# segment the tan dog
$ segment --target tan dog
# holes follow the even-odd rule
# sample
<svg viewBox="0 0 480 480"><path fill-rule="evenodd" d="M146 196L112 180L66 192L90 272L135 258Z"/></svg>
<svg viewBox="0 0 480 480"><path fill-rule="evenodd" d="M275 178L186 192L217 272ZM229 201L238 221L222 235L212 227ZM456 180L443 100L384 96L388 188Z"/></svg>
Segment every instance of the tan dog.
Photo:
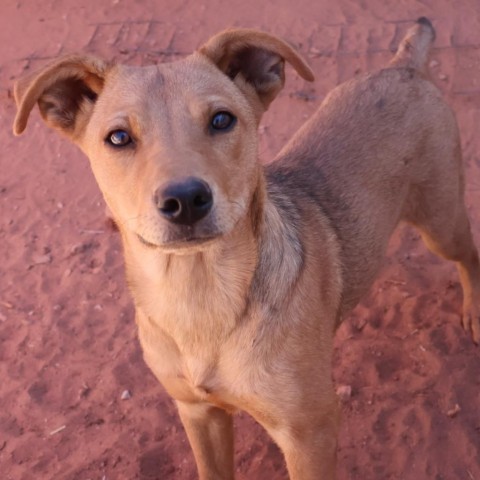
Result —
<svg viewBox="0 0 480 480"><path fill-rule="evenodd" d="M100 187L120 229L125 252L128 281L135 301L139 334L146 362L174 399L194 451L201 479L233 479L232 412L244 409L263 425L283 450L292 480L334 479L338 408L331 377L332 342L337 325L369 288L378 271L391 234L401 219L418 227L428 246L439 255L457 262L465 295L463 325L479 342L480 268L463 200L464 189L459 138L455 119L434 85L427 80L426 60L435 31L425 17L410 29L389 67L338 86L325 100L316 114L300 129L271 166L262 167L257 158L257 128L262 114L284 85L284 61L289 62L304 79L313 80L311 70L291 47L271 35L251 30L229 30L214 37L197 52L179 62L141 68L110 64L84 55L63 58L16 84L18 111L14 129L17 135L25 129L30 111L37 102L45 122L63 132L87 154Z"/></svg>

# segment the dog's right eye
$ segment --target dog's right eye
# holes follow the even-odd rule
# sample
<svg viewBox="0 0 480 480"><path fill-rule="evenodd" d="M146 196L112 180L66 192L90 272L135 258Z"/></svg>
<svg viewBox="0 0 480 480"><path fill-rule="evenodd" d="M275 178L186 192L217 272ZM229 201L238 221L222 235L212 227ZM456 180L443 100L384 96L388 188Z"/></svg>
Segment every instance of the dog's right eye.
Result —
<svg viewBox="0 0 480 480"><path fill-rule="evenodd" d="M115 130L109 133L106 138L106 142L111 145L115 147L123 147L128 145L132 143L133 141L131 137L127 131L119 129L120 130Z"/></svg>

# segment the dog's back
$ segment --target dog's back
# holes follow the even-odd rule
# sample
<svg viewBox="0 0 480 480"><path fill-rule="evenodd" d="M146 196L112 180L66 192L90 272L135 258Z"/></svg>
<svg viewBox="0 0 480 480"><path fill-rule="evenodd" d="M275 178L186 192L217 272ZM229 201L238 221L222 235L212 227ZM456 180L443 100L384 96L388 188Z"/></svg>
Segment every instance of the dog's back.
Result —
<svg viewBox="0 0 480 480"><path fill-rule="evenodd" d="M463 197L463 178L459 168L460 154L459 139L455 118L436 87L428 79L426 62L428 50L434 35L432 26L421 18L403 41L396 56L388 67L375 73L363 75L339 86L328 95L317 112L300 130L267 169L267 176L270 182L278 184L294 199L300 209L305 202L313 202L322 210L337 234L341 247L341 259L344 273L344 289L343 314L351 309L369 288L379 268L391 234L401 219L417 224L421 222L420 216L427 215L425 191L436 191L436 181L441 187L442 195L447 188L447 201L440 199L439 205L428 205L428 215L444 214L452 198Z"/></svg>

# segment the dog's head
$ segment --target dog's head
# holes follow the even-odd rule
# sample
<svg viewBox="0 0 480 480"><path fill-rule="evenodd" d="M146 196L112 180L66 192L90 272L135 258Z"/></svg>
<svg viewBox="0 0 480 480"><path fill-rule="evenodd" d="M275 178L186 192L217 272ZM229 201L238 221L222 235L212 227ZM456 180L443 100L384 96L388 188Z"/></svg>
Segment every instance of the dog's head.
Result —
<svg viewBox="0 0 480 480"><path fill-rule="evenodd" d="M313 80L312 71L291 47L279 39L265 33L246 29L234 29L217 34L196 52L182 61L145 67L133 67L108 63L88 56L70 56L60 59L17 83L15 87L15 97L19 108L13 129L16 134L24 132L31 109L38 103L41 114L48 125L63 132L84 151L89 158L96 178L114 218L123 234L152 247L173 251L200 246L229 232L247 212L258 181L259 169L257 158L257 129L260 117L284 85L284 64L287 60L304 79Z"/></svg>

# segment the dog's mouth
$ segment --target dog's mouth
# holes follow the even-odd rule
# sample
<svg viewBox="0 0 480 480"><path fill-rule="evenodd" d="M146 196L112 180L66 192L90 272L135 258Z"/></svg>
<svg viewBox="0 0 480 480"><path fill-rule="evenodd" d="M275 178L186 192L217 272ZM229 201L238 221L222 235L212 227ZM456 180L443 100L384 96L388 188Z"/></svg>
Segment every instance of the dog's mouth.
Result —
<svg viewBox="0 0 480 480"><path fill-rule="evenodd" d="M137 237L142 244L147 247L153 249L158 249L168 251L174 251L185 250L198 247L202 247L207 246L212 243L216 240L221 236L220 234L198 237L193 236L168 240L168 241L160 243L153 243L145 239L144 237L137 233Z"/></svg>

